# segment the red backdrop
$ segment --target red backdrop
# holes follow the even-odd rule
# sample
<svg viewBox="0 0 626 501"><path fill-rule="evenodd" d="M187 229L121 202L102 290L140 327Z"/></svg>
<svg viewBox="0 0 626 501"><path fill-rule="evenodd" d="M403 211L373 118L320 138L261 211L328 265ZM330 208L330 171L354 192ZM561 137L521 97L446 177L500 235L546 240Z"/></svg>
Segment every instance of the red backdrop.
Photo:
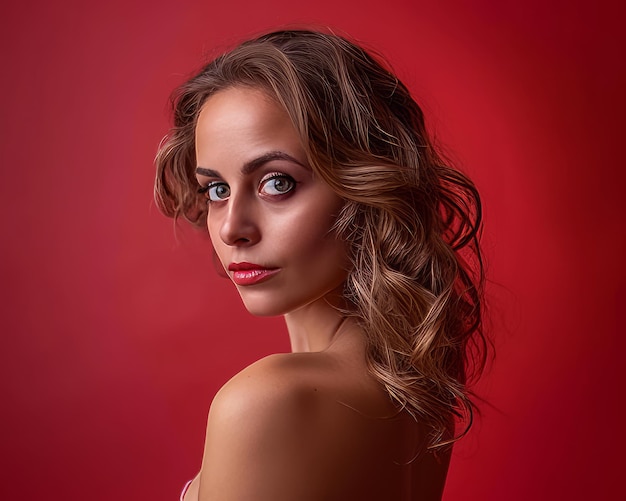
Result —
<svg viewBox="0 0 626 501"><path fill-rule="evenodd" d="M456 447L445 500L611 499L618 485L625 443L622 422L625 280L623 118L625 113L624 12L606 2L484 1L321 1L299 5L285 0L224 2L83 2L22 1L2 8L2 152L1 361L2 499L173 500L200 464L205 416L213 394L233 373L265 354L289 349L281 319L250 319L227 282L214 273L207 239L184 227L174 239L171 222L159 216L151 201L152 161L159 140L167 130L166 96L215 48L262 30L292 22L313 22L336 27L383 51L423 105L433 127L477 181L485 200L486 222L485 243L491 280L491 324L500 352L480 391L490 401L471 436Z"/></svg>

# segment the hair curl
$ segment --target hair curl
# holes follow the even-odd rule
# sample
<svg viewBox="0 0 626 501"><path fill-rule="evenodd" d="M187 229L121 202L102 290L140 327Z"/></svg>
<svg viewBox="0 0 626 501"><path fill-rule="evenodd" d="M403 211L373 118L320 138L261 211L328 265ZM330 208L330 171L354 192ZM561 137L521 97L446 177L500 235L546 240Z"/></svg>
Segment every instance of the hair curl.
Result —
<svg viewBox="0 0 626 501"><path fill-rule="evenodd" d="M160 146L156 161L155 199L162 213L175 218L181 216L197 226L205 226L206 205L197 194L194 128L204 101L217 91L234 86L247 86L263 89L286 110L301 138L310 166L345 202L334 229L348 242L352 266L345 288L350 314L358 319L367 337L369 369L397 403L432 430L428 443L433 448L457 440L450 428L453 416L467 419L463 434L470 428L474 409L468 387L470 376L478 376L484 368L489 344L481 326L484 275L479 240L481 228L481 201L472 180L446 162L427 133L422 112L403 83L379 59L342 37L320 32L294 30L269 33L244 43L216 58L173 93L174 126Z"/></svg>

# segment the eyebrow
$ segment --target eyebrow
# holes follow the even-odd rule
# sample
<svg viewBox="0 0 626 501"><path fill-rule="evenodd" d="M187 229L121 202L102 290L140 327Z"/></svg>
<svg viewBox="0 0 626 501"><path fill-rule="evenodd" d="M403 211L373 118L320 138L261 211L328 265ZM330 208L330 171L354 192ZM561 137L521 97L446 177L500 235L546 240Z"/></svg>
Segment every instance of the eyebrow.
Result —
<svg viewBox="0 0 626 501"><path fill-rule="evenodd" d="M247 162L242 166L241 173L244 175L249 175L268 162L276 160L285 160L296 164L310 171L310 168L287 153L280 151L271 151ZM219 173L215 170L197 166L196 171L197 174L208 177L221 177Z"/></svg>

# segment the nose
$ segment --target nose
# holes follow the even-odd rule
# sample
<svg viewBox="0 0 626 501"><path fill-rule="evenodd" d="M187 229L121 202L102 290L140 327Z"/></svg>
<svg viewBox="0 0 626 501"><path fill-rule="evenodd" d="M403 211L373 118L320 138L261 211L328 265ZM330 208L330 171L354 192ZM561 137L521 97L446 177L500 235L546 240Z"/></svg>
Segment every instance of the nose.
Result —
<svg viewBox="0 0 626 501"><path fill-rule="evenodd" d="M222 241L229 246L248 246L253 245L260 240L260 236L259 225L257 219L258 216L251 201L246 200L245 197L237 197L232 195L226 203L224 216L219 229L219 234Z"/></svg>

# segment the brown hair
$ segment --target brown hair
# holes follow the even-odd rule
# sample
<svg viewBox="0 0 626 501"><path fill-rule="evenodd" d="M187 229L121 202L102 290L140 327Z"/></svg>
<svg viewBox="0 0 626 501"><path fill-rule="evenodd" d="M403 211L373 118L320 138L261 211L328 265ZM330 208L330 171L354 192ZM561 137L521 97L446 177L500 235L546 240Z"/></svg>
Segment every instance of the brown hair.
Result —
<svg viewBox="0 0 626 501"><path fill-rule="evenodd" d="M350 314L358 320L367 336L369 368L399 405L432 430L428 445L436 447L454 440L450 426L453 415L468 419L463 435L471 426L473 407L468 388L469 376L482 373L489 345L483 333L481 318L484 274L479 243L481 224L481 202L472 180L443 160L426 131L423 114L407 89L382 62L343 37L314 31L278 31L248 41L213 60L173 94L174 126L158 150L155 196L159 208L170 217L182 216L197 226L205 226L206 205L198 194L195 173L195 125L205 99L221 89L236 86L260 87L285 108L302 140L311 168L346 202L335 225L339 236L348 241L352 266L344 289Z"/></svg>

